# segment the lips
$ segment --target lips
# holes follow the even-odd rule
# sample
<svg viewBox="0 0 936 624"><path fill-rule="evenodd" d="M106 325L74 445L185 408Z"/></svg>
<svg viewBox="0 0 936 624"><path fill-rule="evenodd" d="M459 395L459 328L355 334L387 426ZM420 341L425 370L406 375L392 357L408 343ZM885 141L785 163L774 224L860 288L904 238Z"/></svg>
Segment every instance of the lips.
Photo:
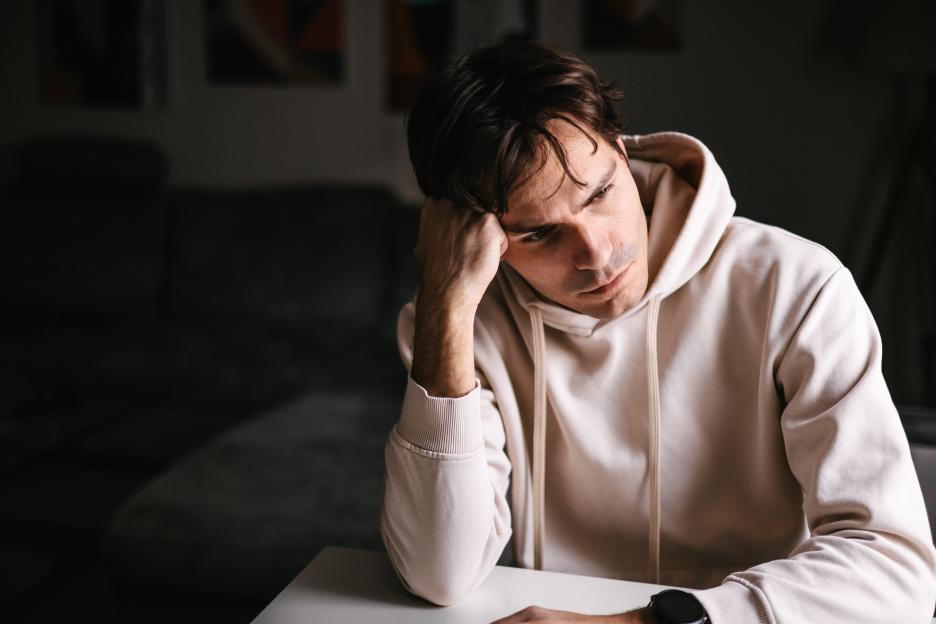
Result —
<svg viewBox="0 0 936 624"><path fill-rule="evenodd" d="M620 285L633 263L632 261L616 276L610 281L605 284L594 289L583 292L582 295L598 295L607 293Z"/></svg>

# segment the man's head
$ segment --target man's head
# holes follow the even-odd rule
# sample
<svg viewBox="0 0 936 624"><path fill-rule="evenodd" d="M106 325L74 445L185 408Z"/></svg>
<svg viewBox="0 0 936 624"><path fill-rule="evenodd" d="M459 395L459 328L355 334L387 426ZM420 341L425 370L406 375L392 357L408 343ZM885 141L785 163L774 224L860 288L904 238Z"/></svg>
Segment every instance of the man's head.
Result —
<svg viewBox="0 0 936 624"><path fill-rule="evenodd" d="M495 212L508 235L509 248L503 258L543 296L563 306L599 318L615 318L643 297L647 284L647 223L621 140L622 127L613 105L621 96L586 63L569 53L534 42L509 42L482 48L469 54L429 82L410 112L407 125L410 155L420 187L427 196L446 198L469 209Z"/></svg>

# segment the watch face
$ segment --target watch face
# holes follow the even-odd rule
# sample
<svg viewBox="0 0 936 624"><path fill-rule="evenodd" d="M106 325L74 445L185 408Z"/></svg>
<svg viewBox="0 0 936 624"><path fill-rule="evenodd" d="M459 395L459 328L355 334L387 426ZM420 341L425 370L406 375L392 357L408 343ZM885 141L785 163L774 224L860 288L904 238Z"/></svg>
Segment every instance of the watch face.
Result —
<svg viewBox="0 0 936 624"><path fill-rule="evenodd" d="M690 593L679 590L665 590L653 597L655 615L666 624L695 624L703 621L706 614L700 602Z"/></svg>

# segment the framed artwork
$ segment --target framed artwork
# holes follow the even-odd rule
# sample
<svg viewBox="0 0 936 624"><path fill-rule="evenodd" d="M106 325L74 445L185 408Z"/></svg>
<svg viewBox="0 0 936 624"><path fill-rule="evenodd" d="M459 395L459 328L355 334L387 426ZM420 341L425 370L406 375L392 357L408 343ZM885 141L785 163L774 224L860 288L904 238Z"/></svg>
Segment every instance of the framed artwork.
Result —
<svg viewBox="0 0 936 624"><path fill-rule="evenodd" d="M166 60L164 4L162 0L42 0L39 4L38 25L40 104L53 107L75 107L141 109L161 109L166 104Z"/></svg>
<svg viewBox="0 0 936 624"><path fill-rule="evenodd" d="M585 48L593 50L672 51L681 50L683 45L683 13L684 5L682 0L583 0L583 27Z"/></svg>
<svg viewBox="0 0 936 624"><path fill-rule="evenodd" d="M441 69L457 55L485 43L509 38L534 39L537 33L535 0L385 0L385 102L387 110L400 111L408 109L431 74Z"/></svg>
<svg viewBox="0 0 936 624"><path fill-rule="evenodd" d="M204 11L207 79L210 83L227 85L311 83L338 84L343 81L345 69L345 36L343 0L204 0Z"/></svg>

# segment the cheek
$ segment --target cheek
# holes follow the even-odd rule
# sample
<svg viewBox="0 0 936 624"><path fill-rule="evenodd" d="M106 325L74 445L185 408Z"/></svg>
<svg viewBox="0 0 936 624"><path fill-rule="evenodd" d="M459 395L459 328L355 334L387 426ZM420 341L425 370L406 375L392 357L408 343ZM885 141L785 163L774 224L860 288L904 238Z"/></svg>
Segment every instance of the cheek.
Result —
<svg viewBox="0 0 936 624"><path fill-rule="evenodd" d="M527 255L520 248L519 250L520 243L509 243L508 248L502 257L502 261L503 261L522 274L526 264L525 259Z"/></svg>
<svg viewBox="0 0 936 624"><path fill-rule="evenodd" d="M515 243L516 247L510 246L502 259L529 282L542 292L548 292L554 290L561 282L563 266L559 252L550 253L544 250L521 249L519 243Z"/></svg>

